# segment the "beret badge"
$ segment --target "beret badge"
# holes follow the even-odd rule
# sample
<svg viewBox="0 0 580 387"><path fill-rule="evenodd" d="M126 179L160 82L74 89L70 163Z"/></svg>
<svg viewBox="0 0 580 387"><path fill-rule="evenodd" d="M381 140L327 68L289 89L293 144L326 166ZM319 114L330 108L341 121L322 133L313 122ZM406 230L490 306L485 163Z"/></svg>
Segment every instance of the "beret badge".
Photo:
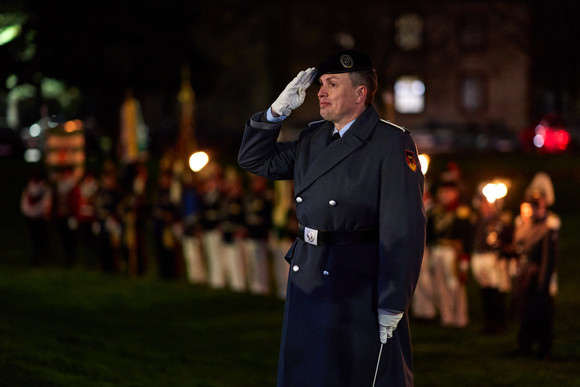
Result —
<svg viewBox="0 0 580 387"><path fill-rule="evenodd" d="M340 62L343 67L347 69L352 68L354 64L354 62L351 56L347 54L345 54L340 57Z"/></svg>

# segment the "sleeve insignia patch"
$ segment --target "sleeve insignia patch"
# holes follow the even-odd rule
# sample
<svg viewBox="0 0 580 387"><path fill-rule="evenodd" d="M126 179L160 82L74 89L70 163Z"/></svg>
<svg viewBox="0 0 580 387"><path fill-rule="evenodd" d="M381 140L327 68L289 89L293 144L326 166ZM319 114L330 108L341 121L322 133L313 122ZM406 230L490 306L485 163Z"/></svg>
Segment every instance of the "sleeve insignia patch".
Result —
<svg viewBox="0 0 580 387"><path fill-rule="evenodd" d="M414 152L407 150L406 153L406 162L409 168L414 172L417 170L417 165L415 161L415 157Z"/></svg>

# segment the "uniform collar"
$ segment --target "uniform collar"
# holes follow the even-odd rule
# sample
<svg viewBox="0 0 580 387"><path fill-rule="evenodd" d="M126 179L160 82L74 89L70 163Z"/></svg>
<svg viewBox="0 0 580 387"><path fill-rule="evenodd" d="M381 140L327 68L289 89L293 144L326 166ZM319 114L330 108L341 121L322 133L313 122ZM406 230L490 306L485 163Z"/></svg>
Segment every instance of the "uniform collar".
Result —
<svg viewBox="0 0 580 387"><path fill-rule="evenodd" d="M380 118L377 112L371 104L352 124L348 131L340 141L336 141L327 146L322 147L322 143L327 144L329 130L333 128L332 123L326 121L317 131L312 140L314 145L311 151L310 157L304 160L309 165L303 165L298 167L298 171L304 171L303 175L297 176L296 187L296 194L305 189L317 180L316 179L331 169L350 154L365 144L378 123Z"/></svg>

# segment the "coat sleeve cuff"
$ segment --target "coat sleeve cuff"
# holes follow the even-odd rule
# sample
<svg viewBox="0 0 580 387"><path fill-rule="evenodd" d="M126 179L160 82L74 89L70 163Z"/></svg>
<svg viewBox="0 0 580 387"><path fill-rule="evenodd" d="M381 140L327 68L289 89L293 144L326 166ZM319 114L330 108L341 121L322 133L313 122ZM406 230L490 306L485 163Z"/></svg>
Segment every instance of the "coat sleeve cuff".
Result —
<svg viewBox="0 0 580 387"><path fill-rule="evenodd" d="M282 121L278 122L271 122L267 120L266 116L266 112L260 112L255 114L250 118L249 122L249 126L253 128L259 129L272 130L278 129L281 127Z"/></svg>

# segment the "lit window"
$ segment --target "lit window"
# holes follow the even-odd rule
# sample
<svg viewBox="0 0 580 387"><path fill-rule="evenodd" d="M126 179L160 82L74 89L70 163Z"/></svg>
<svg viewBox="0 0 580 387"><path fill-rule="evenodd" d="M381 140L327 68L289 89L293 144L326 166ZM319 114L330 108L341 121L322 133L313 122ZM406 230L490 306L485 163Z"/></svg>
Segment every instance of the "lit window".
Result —
<svg viewBox="0 0 580 387"><path fill-rule="evenodd" d="M398 113L419 113L423 111L425 102L424 100L425 90L425 85L419 78L412 76L401 76L396 82L394 87L395 93L395 108Z"/></svg>
<svg viewBox="0 0 580 387"><path fill-rule="evenodd" d="M462 110L468 113L475 113L484 110L486 106L487 94L485 77L478 75L468 75L462 77L460 83L460 105Z"/></svg>
<svg viewBox="0 0 580 387"><path fill-rule="evenodd" d="M416 50L421 48L423 44L423 20L419 15L412 13L406 13L397 18L395 25L395 34L394 38L397 45L402 49L406 51Z"/></svg>

